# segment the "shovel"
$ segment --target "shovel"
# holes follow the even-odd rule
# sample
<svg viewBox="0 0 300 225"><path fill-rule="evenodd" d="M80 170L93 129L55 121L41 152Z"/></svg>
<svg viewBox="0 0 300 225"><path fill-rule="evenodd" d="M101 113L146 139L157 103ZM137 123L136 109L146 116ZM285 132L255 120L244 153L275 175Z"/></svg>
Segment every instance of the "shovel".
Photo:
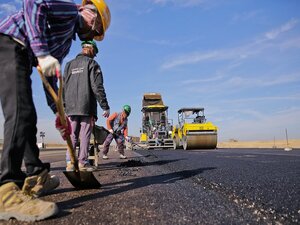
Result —
<svg viewBox="0 0 300 225"><path fill-rule="evenodd" d="M130 142L128 143L130 143L134 146L136 146L143 150L148 150L148 148L146 148L138 144L132 140L130 140ZM150 154L151 155L156 158L159 158L157 156L152 153L150 152L152 151L148 151Z"/></svg>
<svg viewBox="0 0 300 225"><path fill-rule="evenodd" d="M98 181L94 176L92 172L83 171L79 171L78 165L78 161L75 155L75 151L74 151L70 136L67 136L66 140L67 142L67 149L69 152L71 160L71 162L74 166L75 167L75 171L65 171L63 172L72 185L76 188L81 189L89 189L100 188L101 184ZM37 69L41 78L43 83L53 99L56 105L56 107L60 117L60 121L63 126L66 126L67 122L66 121L65 114L62 101L63 81L59 70L56 71L56 75L59 80L59 83L58 96L55 92L47 80L42 73L42 71L40 67L38 65Z"/></svg>
<svg viewBox="0 0 300 225"><path fill-rule="evenodd" d="M130 141L127 141L134 146L136 146L143 150L148 150L148 148L146 148L138 144L131 139ZM119 135L117 133L113 132L112 134L114 137L118 137ZM157 158L157 156L152 153L151 152L150 150L149 152L153 157ZM106 129L107 133L109 133L108 129L107 131Z"/></svg>

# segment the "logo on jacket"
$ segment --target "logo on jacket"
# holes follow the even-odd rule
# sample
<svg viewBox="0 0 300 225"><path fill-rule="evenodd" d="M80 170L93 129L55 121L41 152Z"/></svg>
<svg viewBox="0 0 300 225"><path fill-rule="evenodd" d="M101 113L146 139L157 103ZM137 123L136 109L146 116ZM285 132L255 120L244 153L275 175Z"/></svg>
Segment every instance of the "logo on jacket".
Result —
<svg viewBox="0 0 300 225"><path fill-rule="evenodd" d="M72 69L71 75L72 74L73 75L74 74L83 73L84 67L79 67L81 68L76 68Z"/></svg>

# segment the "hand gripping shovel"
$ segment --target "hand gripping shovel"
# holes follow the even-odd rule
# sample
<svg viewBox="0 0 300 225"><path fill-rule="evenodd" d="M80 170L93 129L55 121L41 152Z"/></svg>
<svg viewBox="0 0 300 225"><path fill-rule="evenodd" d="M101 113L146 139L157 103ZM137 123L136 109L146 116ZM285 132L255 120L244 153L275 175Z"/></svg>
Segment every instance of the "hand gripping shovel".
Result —
<svg viewBox="0 0 300 225"><path fill-rule="evenodd" d="M76 188L81 189L87 189L100 188L101 184L98 181L94 176L92 172L83 171L79 171L78 165L78 161L75 155L75 151L74 151L70 136L67 136L66 140L67 142L67 148L69 152L71 160L71 162L74 166L75 167L75 171L65 171L63 172L72 185ZM62 77L60 73L60 71L56 71L56 75L59 80L59 83L58 96L55 92L47 80L42 73L42 69L38 66L37 68L40 76L46 88L47 89L56 105L57 110L59 114L61 123L64 126L66 126L65 112L64 111L62 100L63 82Z"/></svg>

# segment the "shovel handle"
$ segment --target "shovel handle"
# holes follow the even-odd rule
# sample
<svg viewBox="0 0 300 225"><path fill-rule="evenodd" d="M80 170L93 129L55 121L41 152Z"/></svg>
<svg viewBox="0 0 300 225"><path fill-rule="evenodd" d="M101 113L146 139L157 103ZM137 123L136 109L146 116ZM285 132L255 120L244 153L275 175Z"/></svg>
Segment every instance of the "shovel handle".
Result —
<svg viewBox="0 0 300 225"><path fill-rule="evenodd" d="M62 100L63 82L62 77L59 70L56 70L56 75L59 80L59 83L58 96L51 86L48 81L43 74L41 69L40 66L37 66L37 70L38 70L40 76L43 83L53 99L56 105L57 111L59 115L61 124L64 126L68 125L67 124L64 110ZM75 155L75 151L74 151L70 136L68 135L66 138L67 145L67 149L68 149L70 155L71 161L77 171L78 171L78 166L77 161Z"/></svg>

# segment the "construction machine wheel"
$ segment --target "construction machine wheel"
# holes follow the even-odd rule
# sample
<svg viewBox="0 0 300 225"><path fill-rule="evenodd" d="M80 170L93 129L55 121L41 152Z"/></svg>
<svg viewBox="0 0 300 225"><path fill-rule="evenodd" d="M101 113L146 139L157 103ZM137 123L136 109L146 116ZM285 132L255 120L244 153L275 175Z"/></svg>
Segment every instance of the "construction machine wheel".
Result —
<svg viewBox="0 0 300 225"><path fill-rule="evenodd" d="M173 149L176 150L177 148L177 143L175 142L177 142L175 138L173 140Z"/></svg>
<svg viewBox="0 0 300 225"><path fill-rule="evenodd" d="M193 149L212 149L216 148L217 144L217 134L205 134L201 135L188 135L183 137L183 146L184 150Z"/></svg>
<svg viewBox="0 0 300 225"><path fill-rule="evenodd" d="M188 146L189 148L188 143L186 135L185 137L184 135L182 139L183 141L183 148L184 150L188 150L189 149Z"/></svg>
<svg viewBox="0 0 300 225"><path fill-rule="evenodd" d="M173 139L173 148L174 150L179 149L179 145L180 147L179 143L179 139L178 135L175 135Z"/></svg>

